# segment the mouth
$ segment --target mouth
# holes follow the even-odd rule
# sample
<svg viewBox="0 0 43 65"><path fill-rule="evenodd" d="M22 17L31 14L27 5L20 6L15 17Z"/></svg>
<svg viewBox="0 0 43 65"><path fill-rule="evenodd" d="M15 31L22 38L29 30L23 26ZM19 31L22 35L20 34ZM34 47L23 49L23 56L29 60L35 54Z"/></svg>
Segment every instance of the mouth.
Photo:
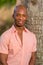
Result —
<svg viewBox="0 0 43 65"><path fill-rule="evenodd" d="M23 21L19 21L18 23L23 24Z"/></svg>
<svg viewBox="0 0 43 65"><path fill-rule="evenodd" d="M21 26L25 25L24 24L23 21L18 21L18 25Z"/></svg>
<svg viewBox="0 0 43 65"><path fill-rule="evenodd" d="M23 24L23 21L22 20L18 20L19 25L20 24Z"/></svg>

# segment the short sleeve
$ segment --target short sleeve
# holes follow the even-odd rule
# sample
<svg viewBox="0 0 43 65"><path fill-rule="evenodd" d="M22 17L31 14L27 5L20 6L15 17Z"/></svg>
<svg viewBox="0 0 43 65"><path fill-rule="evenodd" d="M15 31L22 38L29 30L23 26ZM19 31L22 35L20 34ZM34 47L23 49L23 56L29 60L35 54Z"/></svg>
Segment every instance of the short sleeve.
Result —
<svg viewBox="0 0 43 65"><path fill-rule="evenodd" d="M37 50L37 40L35 34L33 37L33 41L32 52L36 52Z"/></svg>
<svg viewBox="0 0 43 65"><path fill-rule="evenodd" d="M4 34L1 35L0 40L0 53L8 54L8 34L7 36L5 32Z"/></svg>

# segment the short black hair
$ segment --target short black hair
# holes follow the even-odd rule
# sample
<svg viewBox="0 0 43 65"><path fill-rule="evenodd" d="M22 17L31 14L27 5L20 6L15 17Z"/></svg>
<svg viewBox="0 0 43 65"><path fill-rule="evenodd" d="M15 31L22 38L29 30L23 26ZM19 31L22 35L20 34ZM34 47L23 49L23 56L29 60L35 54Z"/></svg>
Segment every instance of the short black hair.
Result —
<svg viewBox="0 0 43 65"><path fill-rule="evenodd" d="M27 9L25 5L20 5L22 4L18 5L14 8L14 12L16 12L16 11L19 7L23 7Z"/></svg>
<svg viewBox="0 0 43 65"><path fill-rule="evenodd" d="M16 6L15 6L13 14L13 19L14 17L14 15L19 7L24 7L26 10L27 12L27 9L25 5L21 4Z"/></svg>

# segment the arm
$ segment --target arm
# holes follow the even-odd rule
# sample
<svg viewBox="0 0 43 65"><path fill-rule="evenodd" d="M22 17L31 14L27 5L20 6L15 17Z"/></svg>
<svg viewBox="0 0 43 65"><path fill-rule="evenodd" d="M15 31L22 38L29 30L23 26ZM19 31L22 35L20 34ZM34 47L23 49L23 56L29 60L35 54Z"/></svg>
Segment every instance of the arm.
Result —
<svg viewBox="0 0 43 65"><path fill-rule="evenodd" d="M32 52L32 55L30 60L29 65L35 65L36 56L36 52Z"/></svg>
<svg viewBox="0 0 43 65"><path fill-rule="evenodd" d="M36 56L37 48L37 40L35 34L32 39L33 41L32 52L31 58L29 64L30 65L35 65L36 60Z"/></svg>
<svg viewBox="0 0 43 65"><path fill-rule="evenodd" d="M0 65L9 65L7 63L7 59L8 55L6 54L4 54L0 53Z"/></svg>
<svg viewBox="0 0 43 65"><path fill-rule="evenodd" d="M9 65L7 63L8 51L9 38L9 36L7 32L6 32L2 34L0 38L0 65Z"/></svg>

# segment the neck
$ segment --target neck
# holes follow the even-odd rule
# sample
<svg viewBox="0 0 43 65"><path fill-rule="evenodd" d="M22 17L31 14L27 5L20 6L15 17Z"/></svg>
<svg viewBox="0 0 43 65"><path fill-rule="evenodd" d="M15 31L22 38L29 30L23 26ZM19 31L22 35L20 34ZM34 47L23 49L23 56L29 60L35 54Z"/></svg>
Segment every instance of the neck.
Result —
<svg viewBox="0 0 43 65"><path fill-rule="evenodd" d="M23 25L23 27L19 27L15 25L16 30L19 31L23 31L24 27Z"/></svg>

